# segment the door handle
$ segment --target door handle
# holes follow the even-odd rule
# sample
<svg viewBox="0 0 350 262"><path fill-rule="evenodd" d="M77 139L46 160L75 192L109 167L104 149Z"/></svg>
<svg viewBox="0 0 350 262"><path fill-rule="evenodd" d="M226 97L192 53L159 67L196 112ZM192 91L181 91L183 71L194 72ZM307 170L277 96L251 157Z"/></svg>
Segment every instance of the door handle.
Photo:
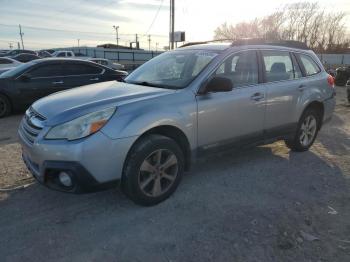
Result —
<svg viewBox="0 0 350 262"><path fill-rule="evenodd" d="M90 81L98 81L100 79L97 77L95 78L91 78Z"/></svg>
<svg viewBox="0 0 350 262"><path fill-rule="evenodd" d="M60 84L64 84L65 83L61 80L62 81L55 81L51 83L55 85L58 84L56 85Z"/></svg>
<svg viewBox="0 0 350 262"><path fill-rule="evenodd" d="M261 93L256 93L251 96L251 100L258 101L262 100L264 97L265 96Z"/></svg>

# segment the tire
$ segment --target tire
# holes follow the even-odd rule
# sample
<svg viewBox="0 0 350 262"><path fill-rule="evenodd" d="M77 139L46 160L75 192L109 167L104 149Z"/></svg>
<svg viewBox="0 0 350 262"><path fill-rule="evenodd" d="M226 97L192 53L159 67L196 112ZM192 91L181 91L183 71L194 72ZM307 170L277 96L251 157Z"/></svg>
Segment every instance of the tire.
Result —
<svg viewBox="0 0 350 262"><path fill-rule="evenodd" d="M321 126L321 115L319 111L314 108L309 108L304 112L299 121L295 135L292 138L285 140L286 145L293 151L302 152L307 151L311 147L315 140L317 136L319 130ZM309 125L306 124L309 123Z"/></svg>
<svg viewBox="0 0 350 262"><path fill-rule="evenodd" d="M124 167L122 179L122 190L129 198L137 204L144 206L153 206L163 201L173 194L180 182L184 171L184 155L177 143L173 140L167 137L159 135L148 135L140 140L134 145L129 153L126 161Z"/></svg>
<svg viewBox="0 0 350 262"><path fill-rule="evenodd" d="M11 104L7 97L5 96L0 94L0 118L2 118L9 115L11 112Z"/></svg>

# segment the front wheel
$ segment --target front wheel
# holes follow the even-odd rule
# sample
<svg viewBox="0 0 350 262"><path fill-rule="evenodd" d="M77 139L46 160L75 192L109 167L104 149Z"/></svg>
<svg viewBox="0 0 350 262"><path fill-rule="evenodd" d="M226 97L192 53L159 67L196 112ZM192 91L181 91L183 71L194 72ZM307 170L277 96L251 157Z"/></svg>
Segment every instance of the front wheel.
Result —
<svg viewBox="0 0 350 262"><path fill-rule="evenodd" d="M11 112L11 104L9 100L5 96L0 94L0 118L4 117L10 114Z"/></svg>
<svg viewBox="0 0 350 262"><path fill-rule="evenodd" d="M158 204L168 198L176 189L181 180L184 168L184 156L182 151L175 141L167 137L159 135L149 135L136 142L136 143L132 148L124 167L124 170L122 180L122 188L128 197L132 199L135 203L146 206L150 206Z"/></svg>
<svg viewBox="0 0 350 262"><path fill-rule="evenodd" d="M320 115L318 111L312 108L305 110L300 120L294 137L285 141L286 144L291 150L299 152L307 151L311 147L315 140L321 125L321 119Z"/></svg>

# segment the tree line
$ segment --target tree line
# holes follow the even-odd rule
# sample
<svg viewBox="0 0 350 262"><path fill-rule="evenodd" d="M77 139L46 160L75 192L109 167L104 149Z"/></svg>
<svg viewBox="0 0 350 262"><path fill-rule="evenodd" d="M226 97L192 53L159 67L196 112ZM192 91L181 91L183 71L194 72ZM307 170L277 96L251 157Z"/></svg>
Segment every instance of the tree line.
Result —
<svg viewBox="0 0 350 262"><path fill-rule="evenodd" d="M320 7L318 3L314 2L299 2L286 5L278 10L262 18L256 18L248 22L241 22L234 25L226 23L219 26L214 33L214 38L217 40L223 39L256 38L262 38L268 40L294 40L304 42L313 50L320 53L327 52L339 53L349 51L350 40L345 23L346 14L344 11L334 12L328 12Z"/></svg>

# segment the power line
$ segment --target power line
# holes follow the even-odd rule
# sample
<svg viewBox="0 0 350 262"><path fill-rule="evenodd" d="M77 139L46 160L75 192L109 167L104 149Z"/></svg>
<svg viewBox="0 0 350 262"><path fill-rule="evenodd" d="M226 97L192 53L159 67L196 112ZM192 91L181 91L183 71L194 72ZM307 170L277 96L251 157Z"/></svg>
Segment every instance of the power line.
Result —
<svg viewBox="0 0 350 262"><path fill-rule="evenodd" d="M163 4L164 0L161 0L161 2L152 21L148 29L144 35L143 36L147 35L153 26L159 14L161 8Z"/></svg>
<svg viewBox="0 0 350 262"><path fill-rule="evenodd" d="M58 29L56 29L43 27L29 26L23 26L23 28L34 30L50 31L57 32L77 33L81 34L100 35L106 35L110 36L111 34L112 33L102 32L83 31L74 30ZM16 27L19 25L1 24L0 25L0 26L9 27ZM158 37L169 37L165 35L154 34L151 36ZM133 36L136 34L127 34L123 33L125 34L120 34L118 35L127 36Z"/></svg>

